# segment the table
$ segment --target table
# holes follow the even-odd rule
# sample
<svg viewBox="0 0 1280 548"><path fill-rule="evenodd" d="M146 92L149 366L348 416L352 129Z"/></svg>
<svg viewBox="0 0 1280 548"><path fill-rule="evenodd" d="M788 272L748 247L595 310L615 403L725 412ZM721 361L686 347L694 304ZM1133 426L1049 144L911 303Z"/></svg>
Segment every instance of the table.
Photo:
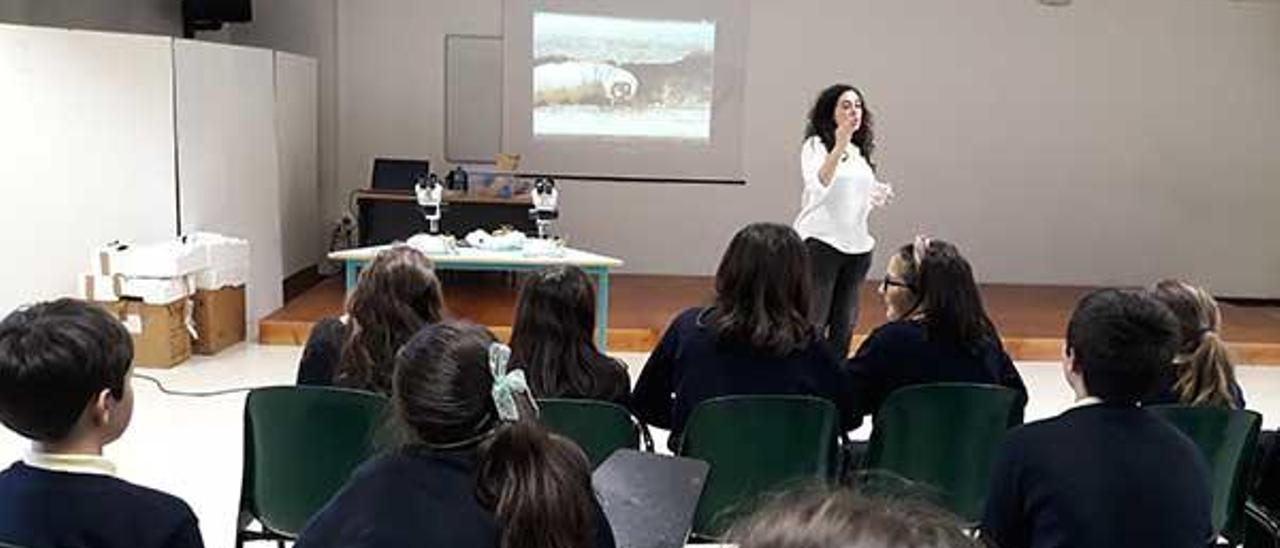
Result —
<svg viewBox="0 0 1280 548"><path fill-rule="evenodd" d="M622 260L566 247L563 257L525 256L519 251L489 251L470 248L459 248L456 253L427 253L437 270L492 271L508 271L515 272L540 270L548 267L573 265L581 268L596 280L596 342L602 353L606 350L609 300L609 270L624 265ZM361 265L372 261L381 250L389 249L392 244L337 251L329 254L328 259L345 262L346 289L348 293L355 287Z"/></svg>

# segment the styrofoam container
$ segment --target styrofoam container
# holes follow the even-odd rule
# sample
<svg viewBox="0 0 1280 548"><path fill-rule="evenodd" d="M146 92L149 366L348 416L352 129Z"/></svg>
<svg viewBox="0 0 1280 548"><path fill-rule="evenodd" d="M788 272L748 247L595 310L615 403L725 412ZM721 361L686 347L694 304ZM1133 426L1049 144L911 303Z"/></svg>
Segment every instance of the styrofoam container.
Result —
<svg viewBox="0 0 1280 548"><path fill-rule="evenodd" d="M246 285L248 277L248 268L246 266L237 268L210 268L199 271L194 276L194 288L202 290L216 290L224 288Z"/></svg>
<svg viewBox="0 0 1280 548"><path fill-rule="evenodd" d="M145 245L128 245L114 244L98 249L95 270L98 275L108 276L121 275L132 277L161 278L175 278L187 275L208 267L207 253L197 246L172 241L155 244Z"/></svg>
<svg viewBox="0 0 1280 548"><path fill-rule="evenodd" d="M247 240L206 232L197 232L183 236L182 241L188 244L202 249L206 256L206 266L210 268L231 271L248 270L250 261L250 245Z"/></svg>
<svg viewBox="0 0 1280 548"><path fill-rule="evenodd" d="M82 276L80 285L80 297L92 301L112 301L129 298L139 299L148 304L164 305L188 297L195 291L193 285L187 277L163 278L149 278L129 277L121 275L107 276L88 274Z"/></svg>

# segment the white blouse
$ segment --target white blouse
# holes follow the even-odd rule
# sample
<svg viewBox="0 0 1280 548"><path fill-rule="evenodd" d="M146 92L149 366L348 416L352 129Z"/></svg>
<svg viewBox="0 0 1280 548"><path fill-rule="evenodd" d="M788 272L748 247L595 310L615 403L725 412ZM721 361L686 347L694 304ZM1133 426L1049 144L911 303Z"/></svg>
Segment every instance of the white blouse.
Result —
<svg viewBox="0 0 1280 548"><path fill-rule="evenodd" d="M871 251L875 245L875 239L870 235L867 222L872 205L872 189L876 183L875 174L856 146L850 142L844 156L837 165L830 184L825 186L820 182L819 171L828 153L820 138L814 135L804 142L801 153L801 168L803 183L801 210L794 223L794 227L802 239L815 238L847 254L859 254Z"/></svg>

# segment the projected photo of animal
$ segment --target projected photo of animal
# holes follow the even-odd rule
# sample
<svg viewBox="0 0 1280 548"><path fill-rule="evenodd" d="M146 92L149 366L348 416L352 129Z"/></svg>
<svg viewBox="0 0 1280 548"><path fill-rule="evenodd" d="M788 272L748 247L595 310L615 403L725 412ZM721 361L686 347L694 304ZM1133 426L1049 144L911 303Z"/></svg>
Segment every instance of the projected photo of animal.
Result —
<svg viewBox="0 0 1280 548"><path fill-rule="evenodd" d="M534 14L532 74L532 128L534 136L604 136L634 138L674 138L706 141L710 136L715 30L714 22L635 19L579 14L539 12Z"/></svg>
<svg viewBox="0 0 1280 548"><path fill-rule="evenodd" d="M534 67L533 72L535 106L557 105L628 105L635 97L640 85L639 80L631 72L608 63L577 61L561 61L541 64Z"/></svg>

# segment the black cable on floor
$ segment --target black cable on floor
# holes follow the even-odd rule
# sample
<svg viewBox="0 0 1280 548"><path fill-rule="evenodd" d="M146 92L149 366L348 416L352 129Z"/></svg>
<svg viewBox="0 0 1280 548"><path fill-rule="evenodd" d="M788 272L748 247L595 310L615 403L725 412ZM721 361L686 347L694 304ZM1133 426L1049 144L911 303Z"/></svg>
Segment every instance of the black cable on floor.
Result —
<svg viewBox="0 0 1280 548"><path fill-rule="evenodd" d="M154 384L163 393L167 395L186 397L211 397L251 391L255 387L246 387L226 389L204 392L173 390L169 389L159 380L151 376L145 374L134 372L133 377L149 381Z"/></svg>

